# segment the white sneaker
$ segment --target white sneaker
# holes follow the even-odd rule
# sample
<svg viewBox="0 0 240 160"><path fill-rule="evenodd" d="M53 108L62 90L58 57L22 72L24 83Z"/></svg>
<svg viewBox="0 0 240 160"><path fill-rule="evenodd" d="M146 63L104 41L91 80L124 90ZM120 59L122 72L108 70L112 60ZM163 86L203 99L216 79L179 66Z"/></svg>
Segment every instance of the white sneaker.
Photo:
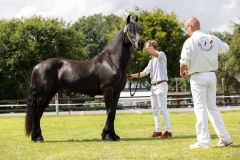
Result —
<svg viewBox="0 0 240 160"><path fill-rule="evenodd" d="M194 143L196 144L193 144L189 146L191 150L192 149L208 149L211 147L209 146L203 145L198 143Z"/></svg>
<svg viewBox="0 0 240 160"><path fill-rule="evenodd" d="M217 143L218 148L219 147L223 147L233 144L233 142L231 140L227 141L218 140L220 141Z"/></svg>

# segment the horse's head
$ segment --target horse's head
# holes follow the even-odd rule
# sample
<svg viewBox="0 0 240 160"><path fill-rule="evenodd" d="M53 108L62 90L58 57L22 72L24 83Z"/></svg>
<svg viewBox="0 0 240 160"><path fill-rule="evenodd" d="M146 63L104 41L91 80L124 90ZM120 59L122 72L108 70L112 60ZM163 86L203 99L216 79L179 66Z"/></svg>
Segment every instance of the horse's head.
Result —
<svg viewBox="0 0 240 160"><path fill-rule="evenodd" d="M140 33L139 35L140 26L137 24L138 18L137 16L135 22L130 22L130 16L131 16L130 14L127 18L127 23L124 28L124 31L125 41L126 39L125 43L130 43L138 49L143 49L144 44L143 40L140 39Z"/></svg>

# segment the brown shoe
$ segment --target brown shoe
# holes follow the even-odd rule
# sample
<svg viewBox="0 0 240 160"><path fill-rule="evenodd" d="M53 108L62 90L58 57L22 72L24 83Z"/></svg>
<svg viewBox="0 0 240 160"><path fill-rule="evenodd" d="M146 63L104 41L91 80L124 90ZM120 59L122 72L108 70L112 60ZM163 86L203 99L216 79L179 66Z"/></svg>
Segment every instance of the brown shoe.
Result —
<svg viewBox="0 0 240 160"><path fill-rule="evenodd" d="M172 133L167 131L160 137L164 139L171 138L172 138Z"/></svg>
<svg viewBox="0 0 240 160"><path fill-rule="evenodd" d="M153 134L149 137L152 138L160 138L162 136L162 132L153 132Z"/></svg>

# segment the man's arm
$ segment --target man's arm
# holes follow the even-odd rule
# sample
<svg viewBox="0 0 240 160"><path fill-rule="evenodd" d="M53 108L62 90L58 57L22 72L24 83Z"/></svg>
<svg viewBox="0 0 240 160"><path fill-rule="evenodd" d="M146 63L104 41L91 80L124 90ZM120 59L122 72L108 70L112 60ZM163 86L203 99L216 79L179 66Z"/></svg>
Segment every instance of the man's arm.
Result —
<svg viewBox="0 0 240 160"><path fill-rule="evenodd" d="M146 76L145 72L140 72L140 75L139 73L129 74L128 77L131 78L141 78Z"/></svg>
<svg viewBox="0 0 240 160"><path fill-rule="evenodd" d="M189 77L188 73L188 69L190 61L190 58L191 50L190 46L188 42L189 42L189 39L185 41L183 45L183 47L181 52L180 61L179 59L180 65L180 76L183 78L187 79Z"/></svg>
<svg viewBox="0 0 240 160"><path fill-rule="evenodd" d="M226 43L222 41L218 38L216 36L219 48L218 50L220 54L223 53L230 51L229 50L229 45Z"/></svg>

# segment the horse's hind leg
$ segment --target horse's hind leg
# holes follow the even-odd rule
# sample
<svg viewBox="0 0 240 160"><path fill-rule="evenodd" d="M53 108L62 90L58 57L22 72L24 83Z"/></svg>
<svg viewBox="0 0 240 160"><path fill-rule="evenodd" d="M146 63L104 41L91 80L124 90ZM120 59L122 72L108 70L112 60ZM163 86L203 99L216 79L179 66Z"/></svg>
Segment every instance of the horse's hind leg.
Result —
<svg viewBox="0 0 240 160"><path fill-rule="evenodd" d="M37 101L37 105L36 109L34 113L34 118L35 118L34 122L32 136L31 134L32 141L37 142L43 142L44 140L43 136L42 135L41 126L40 124L41 118L45 109L48 105L54 95L57 91L56 89L56 91L48 92L48 93L46 92L40 96L38 96Z"/></svg>
<svg viewBox="0 0 240 160"><path fill-rule="evenodd" d="M44 106L44 98L42 97L38 97L37 102L37 106L35 110L34 111L34 119L33 130L31 136L32 141L38 142L42 142L44 141L41 130L40 123L41 118L43 114L43 110L45 110L42 108L46 108ZM46 105L46 102L45 103Z"/></svg>
<svg viewBox="0 0 240 160"><path fill-rule="evenodd" d="M32 141L38 142L42 142L44 141L44 137L43 139L40 123L40 121L44 111L48 104L47 100L48 99L43 96L39 96L37 99L37 106L34 112L34 118L33 131L31 135Z"/></svg>

